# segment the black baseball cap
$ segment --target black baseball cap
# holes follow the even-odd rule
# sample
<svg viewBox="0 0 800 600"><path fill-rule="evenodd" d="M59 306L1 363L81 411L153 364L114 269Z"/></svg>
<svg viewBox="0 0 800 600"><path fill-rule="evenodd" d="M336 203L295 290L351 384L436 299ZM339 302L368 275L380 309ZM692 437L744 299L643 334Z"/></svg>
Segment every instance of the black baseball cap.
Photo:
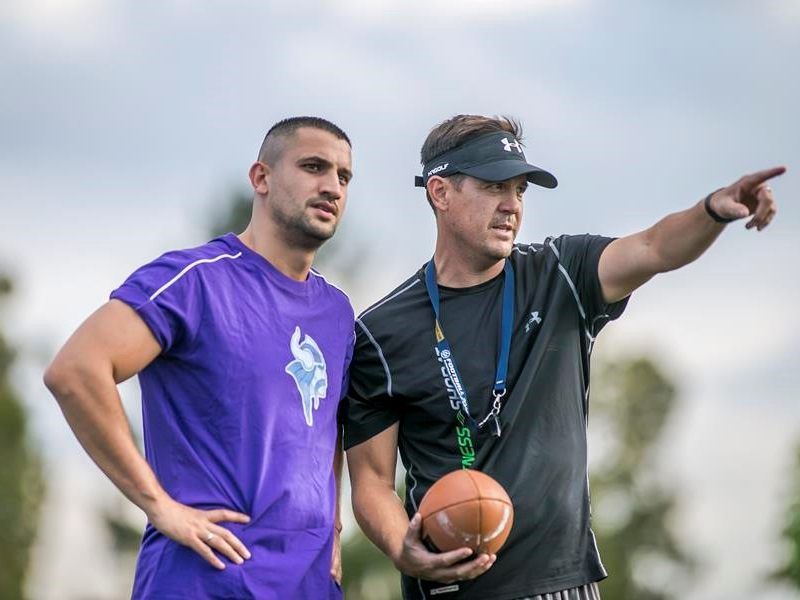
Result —
<svg viewBox="0 0 800 600"><path fill-rule="evenodd" d="M520 142L509 132L492 132L467 141L453 149L438 155L423 166L423 175L415 177L415 186L426 187L429 178L435 175L445 177L458 173L465 174L486 181L502 181L526 174L528 182L547 188L555 188L559 182L551 173L527 162Z"/></svg>

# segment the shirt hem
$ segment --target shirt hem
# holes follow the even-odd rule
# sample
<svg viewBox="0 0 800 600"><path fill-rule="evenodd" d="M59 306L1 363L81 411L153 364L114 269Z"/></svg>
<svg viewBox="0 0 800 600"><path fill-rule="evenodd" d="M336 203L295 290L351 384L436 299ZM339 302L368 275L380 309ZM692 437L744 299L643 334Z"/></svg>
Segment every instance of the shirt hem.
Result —
<svg viewBox="0 0 800 600"><path fill-rule="evenodd" d="M488 590L466 590L462 593L451 596L454 600L476 598L496 600L514 600L563 591L581 586L599 582L606 578L607 574L601 572L594 574L586 574L562 576L548 579L511 589L505 589L491 592L491 596L487 596ZM404 597L407 600L417 600L430 597L430 593L427 591L422 595ZM441 598L447 598L446 594Z"/></svg>

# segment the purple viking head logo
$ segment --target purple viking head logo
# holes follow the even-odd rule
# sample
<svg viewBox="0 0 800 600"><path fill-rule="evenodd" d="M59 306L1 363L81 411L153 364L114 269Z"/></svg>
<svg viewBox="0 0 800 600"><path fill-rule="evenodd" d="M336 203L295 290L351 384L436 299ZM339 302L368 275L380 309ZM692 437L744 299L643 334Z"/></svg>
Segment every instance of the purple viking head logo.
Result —
<svg viewBox="0 0 800 600"><path fill-rule="evenodd" d="M319 409L319 401L326 396L328 382L325 359L319 347L313 338L306 334L302 341L300 327L296 326L290 341L290 348L294 359L285 367L285 371L293 377L300 393L305 420L308 426L313 426L313 410Z"/></svg>

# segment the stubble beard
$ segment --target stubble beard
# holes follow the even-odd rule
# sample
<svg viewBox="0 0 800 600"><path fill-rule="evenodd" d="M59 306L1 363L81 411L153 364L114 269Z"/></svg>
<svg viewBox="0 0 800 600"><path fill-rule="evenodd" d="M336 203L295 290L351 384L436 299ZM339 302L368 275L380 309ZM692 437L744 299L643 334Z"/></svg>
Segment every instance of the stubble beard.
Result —
<svg viewBox="0 0 800 600"><path fill-rule="evenodd" d="M480 241L476 240L474 234L463 232L458 232L455 237L459 248L464 252L470 254L478 264L489 266L509 257L513 249L513 241L506 249L506 243L500 244L487 238Z"/></svg>
<svg viewBox="0 0 800 600"><path fill-rule="evenodd" d="M274 220L279 226L286 241L292 246L315 252L329 239L334 235L336 228L335 222L328 228L313 222L312 218L307 214L308 204L307 202L298 213L290 213L274 205L272 212Z"/></svg>
<svg viewBox="0 0 800 600"><path fill-rule="evenodd" d="M491 256L492 259L501 260L509 257L513 249L516 238L516 231L515 231L510 242L491 240L487 241L484 249L487 255Z"/></svg>

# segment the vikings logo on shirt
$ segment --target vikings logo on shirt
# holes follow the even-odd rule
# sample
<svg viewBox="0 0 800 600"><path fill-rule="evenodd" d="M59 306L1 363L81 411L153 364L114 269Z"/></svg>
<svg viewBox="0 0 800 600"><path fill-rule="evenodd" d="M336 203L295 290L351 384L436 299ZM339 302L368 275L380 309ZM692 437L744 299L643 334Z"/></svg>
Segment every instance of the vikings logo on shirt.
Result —
<svg viewBox="0 0 800 600"><path fill-rule="evenodd" d="M286 372L293 377L300 393L305 420L308 426L313 426L313 410L319 409L319 400L326 397L328 379L327 375L325 359L319 347L313 338L307 334L302 341L300 327L296 326L289 345L294 359L285 368Z"/></svg>

